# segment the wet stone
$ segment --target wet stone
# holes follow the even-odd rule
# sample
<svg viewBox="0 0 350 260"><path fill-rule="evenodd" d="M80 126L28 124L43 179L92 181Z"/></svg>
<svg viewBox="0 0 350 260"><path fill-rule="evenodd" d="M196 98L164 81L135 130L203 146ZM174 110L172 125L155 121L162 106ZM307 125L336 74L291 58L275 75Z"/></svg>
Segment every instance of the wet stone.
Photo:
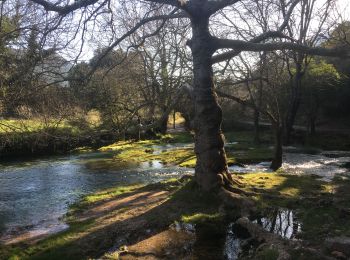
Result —
<svg viewBox="0 0 350 260"><path fill-rule="evenodd" d="M334 251L341 252L347 256L350 256L350 237L341 236L339 237L335 237L326 239L325 244L327 248L331 251Z"/></svg>

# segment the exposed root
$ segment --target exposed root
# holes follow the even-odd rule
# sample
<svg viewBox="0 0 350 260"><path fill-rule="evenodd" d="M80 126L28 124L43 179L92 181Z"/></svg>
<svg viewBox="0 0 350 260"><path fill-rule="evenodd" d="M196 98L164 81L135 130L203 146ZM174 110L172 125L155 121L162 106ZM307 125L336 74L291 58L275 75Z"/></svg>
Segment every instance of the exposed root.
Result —
<svg viewBox="0 0 350 260"><path fill-rule="evenodd" d="M223 201L223 204L227 207L236 209L240 211L240 215L243 216L247 216L251 215L251 213L256 211L255 202L247 197L235 192L233 192L223 187L221 189L220 187L219 195Z"/></svg>
<svg viewBox="0 0 350 260"><path fill-rule="evenodd" d="M278 260L288 260L292 259L288 251L292 245L296 246L293 244L297 242L291 241L287 241L272 233L265 231L262 227L257 224L253 223L246 217L242 217L236 221L236 223L247 230L253 239L257 240L259 243L273 246L273 248L279 252Z"/></svg>
<svg viewBox="0 0 350 260"><path fill-rule="evenodd" d="M335 260L335 258L327 256L318 250L311 248L307 247L303 247L300 241L290 240L283 239L283 238L276 234L269 232L264 229L259 225L250 221L247 217L241 217L235 223L247 230L251 237L252 238L260 243L260 245L257 249L257 251L262 250L262 248L267 247L277 250L279 255L277 259L280 260L291 260L292 258L289 252L293 249L299 249L303 251L303 252L307 252L311 254L321 260Z"/></svg>
<svg viewBox="0 0 350 260"><path fill-rule="evenodd" d="M226 186L230 185L231 186L244 187L244 184L239 180L237 176L234 176L228 172L225 173L216 175L218 176L218 181L221 186Z"/></svg>

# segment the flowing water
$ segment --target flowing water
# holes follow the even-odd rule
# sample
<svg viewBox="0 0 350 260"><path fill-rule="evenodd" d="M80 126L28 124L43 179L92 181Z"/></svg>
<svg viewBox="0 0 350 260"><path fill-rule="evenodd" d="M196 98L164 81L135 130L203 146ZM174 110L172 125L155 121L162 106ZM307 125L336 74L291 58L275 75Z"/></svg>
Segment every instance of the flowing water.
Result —
<svg viewBox="0 0 350 260"><path fill-rule="evenodd" d="M288 147L285 151L283 157L283 164L281 169L285 174L302 175L314 175L327 182L331 181L336 175L344 174L350 176L350 171L349 167L350 163L350 151L320 151L311 154L293 147ZM229 167L230 171L238 173L261 172L274 172L269 167L271 162L261 162L257 164L235 165Z"/></svg>
<svg viewBox="0 0 350 260"><path fill-rule="evenodd" d="M35 237L60 231L69 227L61 219L68 209L69 205L77 201L82 195L113 186L135 183L152 183L194 171L190 169L175 167L166 167L159 161L151 161L137 164L133 163L117 163L113 158L113 153L103 152L93 152L76 155L50 157L46 159L15 161L0 165L0 243L10 242L14 236L22 233L29 237ZM162 149L171 149L169 145Z"/></svg>
<svg viewBox="0 0 350 260"><path fill-rule="evenodd" d="M83 195L105 188L133 183L146 183L157 182L168 178L181 176L183 174L194 173L191 169L163 165L160 161L155 160L142 163L119 163L113 159L113 152L91 152L87 153L64 156L57 156L32 160L20 160L0 164L0 243L8 243L17 235L21 233L30 238L62 231L68 227L61 219L67 211L69 206L76 201ZM290 147L285 149L283 171L287 174L308 174L317 175L325 181L330 181L336 174L349 174L350 152L335 151L308 153ZM259 224L265 229L289 239L295 239L303 226L298 221L294 212L282 209L278 209L255 220ZM224 254L227 259L236 259L239 252L240 241L229 225L224 243ZM235 166L230 167L230 171L243 173L248 172L272 172L269 168L270 162L262 162L258 164ZM154 154L171 149L175 149L192 145L177 144L163 146L159 145L152 147Z"/></svg>

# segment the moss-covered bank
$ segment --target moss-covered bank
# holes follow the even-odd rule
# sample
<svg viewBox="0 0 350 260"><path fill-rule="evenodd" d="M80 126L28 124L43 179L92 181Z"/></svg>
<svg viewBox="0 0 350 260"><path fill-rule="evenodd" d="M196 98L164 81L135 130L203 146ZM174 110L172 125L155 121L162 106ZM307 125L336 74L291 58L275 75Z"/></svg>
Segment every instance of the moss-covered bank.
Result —
<svg viewBox="0 0 350 260"><path fill-rule="evenodd" d="M86 196L78 203L72 206L67 218L70 225L69 230L52 236L35 244L24 244L1 247L0 259L83 259L94 258L102 256L116 258L122 251L123 246L131 247L135 254L124 252L124 256L135 257L126 259L135 259L136 252L150 243L170 234L164 232L175 223L188 223L195 224L198 233L190 251L185 254L192 254L194 259L207 254L221 254L224 247L228 223L233 222L237 212L223 211L221 205L221 201L216 195L203 193L196 186L188 177L181 180L173 179L164 182L148 185L133 185L108 189ZM239 176L247 191L255 192L256 196L251 197L256 201L261 215L268 219L269 213L277 209L290 209L301 224L301 229L297 237L306 241L308 246L320 251L324 248L323 243L326 237L343 235L350 236L350 179L346 177L340 177L329 183L321 181L314 177L306 176L302 177L282 174L262 173L252 173ZM267 249L256 253L264 259L276 259L276 252ZM297 259L311 259L300 256L301 252L296 251L291 254L299 255ZM258 259L250 255L243 259ZM158 249L157 253L166 252ZM185 253L175 251L174 254ZM209 245L215 245L215 250ZM113 246L115 250L109 251Z"/></svg>

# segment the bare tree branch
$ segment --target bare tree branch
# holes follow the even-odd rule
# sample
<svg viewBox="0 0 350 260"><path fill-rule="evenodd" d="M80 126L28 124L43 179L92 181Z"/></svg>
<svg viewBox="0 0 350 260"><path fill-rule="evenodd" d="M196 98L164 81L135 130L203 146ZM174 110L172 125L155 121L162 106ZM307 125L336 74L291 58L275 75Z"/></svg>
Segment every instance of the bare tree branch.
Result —
<svg viewBox="0 0 350 260"><path fill-rule="evenodd" d="M300 1L301 0L296 0L294 1L293 1L287 12L284 14L284 18L282 23L276 31L268 31L263 33L258 36L255 37L248 42L255 43L259 43L271 38L290 38L283 34L283 30L287 27L289 21L295 7ZM232 58L238 55L241 51L239 50L233 50L214 56L212 59L212 64L224 61Z"/></svg>
<svg viewBox="0 0 350 260"><path fill-rule="evenodd" d="M67 15L67 14L72 12L75 10L92 5L98 2L100 0L83 0L75 1L71 4L63 6L61 6L57 5L45 0L31 0L31 1L40 5L43 6L46 11L51 11L59 13L61 15Z"/></svg>
<svg viewBox="0 0 350 260"><path fill-rule="evenodd" d="M288 50L293 50L298 52L307 54L312 55L327 56L331 57L350 58L350 53L345 49L340 47L328 49L320 47L311 47L300 44L288 42L259 43L248 42L240 40L220 39L216 38L215 43L217 49L233 49L237 51L249 51L256 52L265 51Z"/></svg>

